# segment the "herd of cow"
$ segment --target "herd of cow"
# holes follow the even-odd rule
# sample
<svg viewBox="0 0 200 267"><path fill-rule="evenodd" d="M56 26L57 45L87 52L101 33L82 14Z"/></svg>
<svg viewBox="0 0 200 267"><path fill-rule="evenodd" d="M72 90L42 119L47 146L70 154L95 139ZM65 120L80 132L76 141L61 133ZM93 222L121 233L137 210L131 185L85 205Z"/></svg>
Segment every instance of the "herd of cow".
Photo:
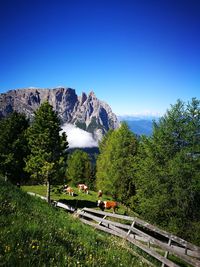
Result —
<svg viewBox="0 0 200 267"><path fill-rule="evenodd" d="M118 207L118 203L114 201L104 201L100 199L97 203L97 205L103 212L106 209L113 209L114 214L115 212ZM64 192L69 194L70 196L74 196L74 192L73 188L67 185L64 185L63 190ZM89 193L88 188L88 186L84 184L78 184L79 193L80 192L85 192L83 193L87 194ZM99 190L98 193L98 198L101 198L103 194L101 190Z"/></svg>

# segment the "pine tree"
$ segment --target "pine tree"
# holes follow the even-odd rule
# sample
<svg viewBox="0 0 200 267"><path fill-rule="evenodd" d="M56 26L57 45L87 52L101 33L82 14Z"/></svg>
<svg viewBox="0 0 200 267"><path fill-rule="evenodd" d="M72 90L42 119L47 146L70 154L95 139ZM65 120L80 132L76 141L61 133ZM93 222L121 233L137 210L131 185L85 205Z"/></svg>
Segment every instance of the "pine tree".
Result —
<svg viewBox="0 0 200 267"><path fill-rule="evenodd" d="M77 149L72 153L70 154L67 163L68 163L67 174L67 178L70 183L76 186L77 184L82 183L86 183L91 189L91 175L92 169L91 160L88 154L81 150Z"/></svg>
<svg viewBox="0 0 200 267"><path fill-rule="evenodd" d="M60 121L56 113L53 108L48 102L44 102L40 107L35 113L34 121L28 130L27 135L28 143L31 153L26 162L26 170L30 173L32 178L36 179L38 181L47 183L47 201L50 202L50 186L53 181L58 178L58 174L60 174L60 170L65 163L67 158L67 151L68 145L65 133L61 135L59 134L61 129L60 126Z"/></svg>
<svg viewBox="0 0 200 267"><path fill-rule="evenodd" d="M23 169L25 165L25 161L24 160L28 153L29 153L25 136L25 132L28 127L29 123L25 116L25 115L17 113L18 112L13 112L9 117L5 118L0 121L0 172L6 179L8 178L13 184L24 182L28 179L27 173L25 173Z"/></svg>
<svg viewBox="0 0 200 267"><path fill-rule="evenodd" d="M97 189L101 189L104 193L110 194L116 199L128 204L130 199L135 193L134 178L135 173L134 160L137 150L137 142L136 138L125 123L122 123L119 129L116 130L109 133L109 135L104 138L100 147L100 154L97 159L97 182Z"/></svg>
<svg viewBox="0 0 200 267"><path fill-rule="evenodd" d="M182 101L178 100L176 104L172 106L156 125L155 123L152 137L142 139L139 147L138 160L138 168L136 174L137 195L138 203L137 211L141 213L146 219L165 227L177 234L184 235L187 239L187 231L194 221L200 220L200 213L196 202L200 200L200 144L199 140L200 126L200 102L196 99L192 99L192 101L186 105Z"/></svg>

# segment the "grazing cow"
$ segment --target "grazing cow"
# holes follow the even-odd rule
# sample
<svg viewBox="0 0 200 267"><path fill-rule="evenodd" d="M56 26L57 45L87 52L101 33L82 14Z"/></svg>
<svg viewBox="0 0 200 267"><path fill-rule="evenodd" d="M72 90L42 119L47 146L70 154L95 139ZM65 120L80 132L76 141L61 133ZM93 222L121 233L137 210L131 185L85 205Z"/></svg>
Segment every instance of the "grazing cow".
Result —
<svg viewBox="0 0 200 267"><path fill-rule="evenodd" d="M102 197L103 192L101 191L103 190L99 190L98 193L98 198Z"/></svg>
<svg viewBox="0 0 200 267"><path fill-rule="evenodd" d="M68 185L64 185L63 187L63 191L65 191L67 189Z"/></svg>
<svg viewBox="0 0 200 267"><path fill-rule="evenodd" d="M88 186L87 186L84 184L78 184L79 193L81 191L83 191L88 194Z"/></svg>
<svg viewBox="0 0 200 267"><path fill-rule="evenodd" d="M111 209L112 207L114 214L115 212L115 211L118 207L118 203L114 201L106 201L98 200L98 202L97 206L103 211L106 209Z"/></svg>
<svg viewBox="0 0 200 267"><path fill-rule="evenodd" d="M72 187L68 186L68 187L64 189L68 194L69 192L69 195L73 196L74 195L74 191Z"/></svg>

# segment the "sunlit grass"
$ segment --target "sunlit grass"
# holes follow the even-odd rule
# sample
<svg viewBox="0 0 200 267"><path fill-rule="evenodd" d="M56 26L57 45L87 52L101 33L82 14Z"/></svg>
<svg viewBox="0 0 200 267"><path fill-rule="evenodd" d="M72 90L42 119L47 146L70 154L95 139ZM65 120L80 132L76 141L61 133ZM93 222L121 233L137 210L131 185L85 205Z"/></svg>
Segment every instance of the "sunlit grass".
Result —
<svg viewBox="0 0 200 267"><path fill-rule="evenodd" d="M118 239L101 232L81 223L77 218L61 210L50 206L44 200L30 196L21 190L8 183L4 182L0 179L0 233L0 261L2 266L94 266L146 266L136 257L130 254L126 248L129 244L125 244L124 248L118 246ZM45 192L45 188L38 187L37 193ZM68 200L70 196L62 196ZM92 193L89 197L95 196ZM27 187L23 189L31 190Z"/></svg>
<svg viewBox="0 0 200 267"><path fill-rule="evenodd" d="M98 194L97 192L89 190L89 194L85 194L84 192L79 192L78 188L73 187L74 192L74 196L70 196L62 191L62 186L52 186L51 189L51 197L53 200L60 201L72 206L77 209L79 208L80 209L85 207L99 209L97 206ZM27 192L31 192L44 196L46 196L46 186L42 185L34 185L30 186L22 186L22 190L26 191ZM137 216L134 212L129 209L129 210L123 205L119 203L119 208L117 211L118 214L124 214L132 216ZM102 200L113 200L111 196L108 196L104 194L102 198Z"/></svg>

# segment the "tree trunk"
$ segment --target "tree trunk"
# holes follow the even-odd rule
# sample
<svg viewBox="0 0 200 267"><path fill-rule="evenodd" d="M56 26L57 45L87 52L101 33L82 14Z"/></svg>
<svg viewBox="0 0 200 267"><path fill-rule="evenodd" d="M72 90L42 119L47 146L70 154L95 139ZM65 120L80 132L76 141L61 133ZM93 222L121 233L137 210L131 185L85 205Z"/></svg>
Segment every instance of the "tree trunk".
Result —
<svg viewBox="0 0 200 267"><path fill-rule="evenodd" d="M50 202L50 183L48 178L47 183L47 201L50 205L51 200Z"/></svg>

